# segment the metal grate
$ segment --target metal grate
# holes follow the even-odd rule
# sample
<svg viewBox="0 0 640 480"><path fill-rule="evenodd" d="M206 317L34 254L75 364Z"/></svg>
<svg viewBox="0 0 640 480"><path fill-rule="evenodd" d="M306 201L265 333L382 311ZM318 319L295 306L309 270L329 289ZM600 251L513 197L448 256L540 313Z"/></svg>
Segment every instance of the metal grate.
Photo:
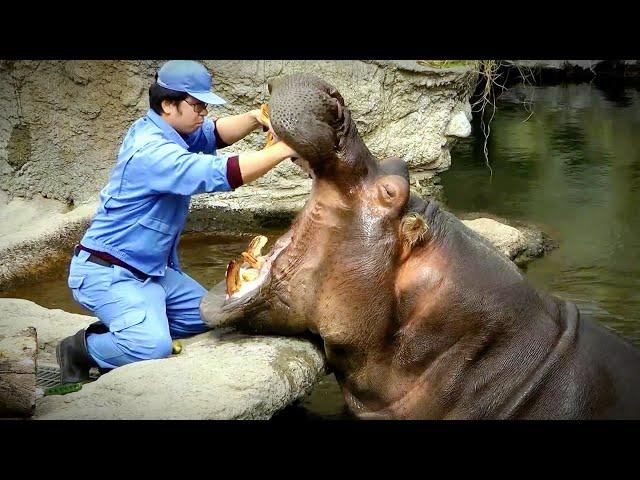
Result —
<svg viewBox="0 0 640 480"><path fill-rule="evenodd" d="M59 367L56 365L38 365L36 375L36 387L44 389L60 385L61 384L60 371ZM89 374L90 380L94 380L98 378L100 374L97 368L91 368Z"/></svg>
<svg viewBox="0 0 640 480"><path fill-rule="evenodd" d="M56 366L50 366L40 365L37 367L36 378L36 386L42 388L47 388L55 386L60 384L60 369Z"/></svg>

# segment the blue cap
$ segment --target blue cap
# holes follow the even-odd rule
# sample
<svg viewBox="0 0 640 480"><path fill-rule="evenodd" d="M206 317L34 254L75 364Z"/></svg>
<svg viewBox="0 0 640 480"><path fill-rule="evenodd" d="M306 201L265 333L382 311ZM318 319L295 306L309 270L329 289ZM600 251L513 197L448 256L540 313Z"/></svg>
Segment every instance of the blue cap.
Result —
<svg viewBox="0 0 640 480"><path fill-rule="evenodd" d="M212 77L205 67L200 62L185 60L173 60L165 63L158 72L158 76L157 83L163 87L175 91L184 92L201 101L209 104L220 105L227 102L219 96L211 92L212 84Z"/></svg>

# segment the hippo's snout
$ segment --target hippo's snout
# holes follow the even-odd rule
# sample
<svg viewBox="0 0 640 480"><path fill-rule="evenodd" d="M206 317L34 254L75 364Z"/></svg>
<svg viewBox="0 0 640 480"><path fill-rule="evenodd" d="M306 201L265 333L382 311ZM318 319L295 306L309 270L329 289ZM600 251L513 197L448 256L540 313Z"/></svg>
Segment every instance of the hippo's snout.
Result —
<svg viewBox="0 0 640 480"><path fill-rule="evenodd" d="M276 135L311 163L318 160L324 160L335 155L339 141L339 134L344 118L345 111L343 98L334 87L317 77L307 74L289 76L270 82L269 89L272 95L269 104L271 123Z"/></svg>

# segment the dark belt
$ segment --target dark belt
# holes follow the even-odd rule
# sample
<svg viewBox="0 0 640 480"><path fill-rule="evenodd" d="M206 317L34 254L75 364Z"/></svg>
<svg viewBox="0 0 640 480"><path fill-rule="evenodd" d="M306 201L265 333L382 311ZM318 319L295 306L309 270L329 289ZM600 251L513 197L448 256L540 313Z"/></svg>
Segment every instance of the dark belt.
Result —
<svg viewBox="0 0 640 480"><path fill-rule="evenodd" d="M79 244L74 249L74 256L77 256L80 250L86 251L90 254L87 260L91 262L102 266L113 267L113 265L117 265L128 270L138 278L145 281L150 276L129 265L117 258L107 253L89 249Z"/></svg>

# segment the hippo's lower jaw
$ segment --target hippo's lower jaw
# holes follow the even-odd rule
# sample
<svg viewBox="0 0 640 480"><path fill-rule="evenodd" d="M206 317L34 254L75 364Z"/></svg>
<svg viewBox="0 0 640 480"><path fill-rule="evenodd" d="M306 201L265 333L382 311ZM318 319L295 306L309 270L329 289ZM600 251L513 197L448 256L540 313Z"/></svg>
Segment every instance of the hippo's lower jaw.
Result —
<svg viewBox="0 0 640 480"><path fill-rule="evenodd" d="M200 305L200 312L202 320L210 327L217 328L234 324L242 317L257 309L265 303L272 278L271 271L274 262L290 243L290 239L286 238L276 244L268 254L264 256L260 255L261 248L267 241L266 237L260 236L253 239L246 251L242 253L242 258L229 261L224 281L219 283L204 296Z"/></svg>

